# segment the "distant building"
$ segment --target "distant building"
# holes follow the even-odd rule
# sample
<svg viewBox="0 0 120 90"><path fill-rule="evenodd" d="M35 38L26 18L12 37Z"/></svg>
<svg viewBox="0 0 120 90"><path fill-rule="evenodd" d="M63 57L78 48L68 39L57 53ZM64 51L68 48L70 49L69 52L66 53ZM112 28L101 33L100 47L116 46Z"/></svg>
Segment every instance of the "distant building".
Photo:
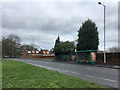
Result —
<svg viewBox="0 0 120 90"><path fill-rule="evenodd" d="M42 48L40 51L36 49L32 50L33 51L24 49L22 54L21 58L55 58L54 52L46 50L47 49L42 50Z"/></svg>
<svg viewBox="0 0 120 90"><path fill-rule="evenodd" d="M33 51L27 50L27 53L30 54L40 54L39 51L40 50L34 49Z"/></svg>

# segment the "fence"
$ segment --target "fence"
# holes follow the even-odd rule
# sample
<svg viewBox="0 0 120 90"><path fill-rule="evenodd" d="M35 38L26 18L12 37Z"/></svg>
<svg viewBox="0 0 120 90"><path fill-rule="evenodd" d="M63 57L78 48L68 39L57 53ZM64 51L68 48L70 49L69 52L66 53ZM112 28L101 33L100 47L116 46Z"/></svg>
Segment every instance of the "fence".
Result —
<svg viewBox="0 0 120 90"><path fill-rule="evenodd" d="M67 54L63 54L61 55L57 55L55 56L55 60L60 61L71 61L72 60L71 55Z"/></svg>
<svg viewBox="0 0 120 90"><path fill-rule="evenodd" d="M117 64L118 65L119 64L120 66L120 53L106 53L106 64ZM72 60L72 56L71 55L63 54L64 55L59 55L55 56L55 59L61 61L68 61ZM97 53L96 56L96 63L104 63L104 53ZM76 55L75 55L73 56L80 57Z"/></svg>
<svg viewBox="0 0 120 90"><path fill-rule="evenodd" d="M118 53L106 53L106 64L120 64L120 52ZM104 53L97 53L96 56L96 63L104 63Z"/></svg>

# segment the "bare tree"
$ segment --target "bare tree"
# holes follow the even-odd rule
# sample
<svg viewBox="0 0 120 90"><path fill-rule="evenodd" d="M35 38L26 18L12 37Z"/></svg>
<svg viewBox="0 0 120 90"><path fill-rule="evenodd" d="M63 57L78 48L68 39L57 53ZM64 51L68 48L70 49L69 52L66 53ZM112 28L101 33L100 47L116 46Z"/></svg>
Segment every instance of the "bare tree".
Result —
<svg viewBox="0 0 120 90"><path fill-rule="evenodd" d="M112 47L107 50L110 52L120 52L120 48L116 47Z"/></svg>
<svg viewBox="0 0 120 90"><path fill-rule="evenodd" d="M16 43L20 43L21 41L21 39L19 38L20 37L14 34L10 34L8 37L8 39L9 39L16 42Z"/></svg>
<svg viewBox="0 0 120 90"><path fill-rule="evenodd" d="M21 39L19 38L20 37L14 34L10 34L7 38L2 38L2 55L3 57L6 56L12 57L17 56L21 55L20 54L20 45Z"/></svg>

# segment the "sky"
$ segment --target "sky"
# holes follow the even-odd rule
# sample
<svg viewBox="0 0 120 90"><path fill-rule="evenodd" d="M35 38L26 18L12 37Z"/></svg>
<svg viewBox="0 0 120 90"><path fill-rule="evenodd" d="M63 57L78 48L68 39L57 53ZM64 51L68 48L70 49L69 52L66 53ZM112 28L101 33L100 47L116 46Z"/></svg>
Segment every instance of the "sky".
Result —
<svg viewBox="0 0 120 90"><path fill-rule="evenodd" d="M99 50L103 50L104 46L104 16L104 10L102 5L98 5L98 1L88 1L86 0L82 1L76 0L78 1L68 1L68 0L65 2L63 1L51 0L51 2L47 0L45 2L41 1L26 1L19 1L13 0L14 1L10 2L7 0L5 0L5 2L0 3L0 10L1 12L0 17L1 21L0 26L2 29L0 35L6 37L10 34L14 34L18 35L21 39L21 44L33 44L33 36L34 38L34 44L38 45L41 48L46 49L50 49L54 47L55 41L58 35L60 36L60 40L63 41L74 41L78 39L78 33L77 31L86 20L90 19L95 23L98 28L99 36ZM106 42L106 50L111 47L117 47L118 45L118 2L113 1L115 2L109 0L109 3L108 1L104 2L102 2L106 7L106 28L105 32Z"/></svg>

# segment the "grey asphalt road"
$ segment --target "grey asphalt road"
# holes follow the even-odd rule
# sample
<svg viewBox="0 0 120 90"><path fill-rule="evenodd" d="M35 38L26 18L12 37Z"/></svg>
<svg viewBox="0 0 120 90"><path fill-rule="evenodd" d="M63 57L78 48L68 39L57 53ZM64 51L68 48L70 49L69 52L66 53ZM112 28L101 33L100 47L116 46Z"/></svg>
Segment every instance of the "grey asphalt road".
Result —
<svg viewBox="0 0 120 90"><path fill-rule="evenodd" d="M81 79L87 80L91 82L106 86L112 88L118 88L118 69L106 68L100 67L86 66L88 65L74 64L66 63L54 62L50 60L38 60L22 59L10 59L13 60L20 61L26 63L41 67L48 68L46 69L57 71L65 74L70 75L77 77Z"/></svg>

